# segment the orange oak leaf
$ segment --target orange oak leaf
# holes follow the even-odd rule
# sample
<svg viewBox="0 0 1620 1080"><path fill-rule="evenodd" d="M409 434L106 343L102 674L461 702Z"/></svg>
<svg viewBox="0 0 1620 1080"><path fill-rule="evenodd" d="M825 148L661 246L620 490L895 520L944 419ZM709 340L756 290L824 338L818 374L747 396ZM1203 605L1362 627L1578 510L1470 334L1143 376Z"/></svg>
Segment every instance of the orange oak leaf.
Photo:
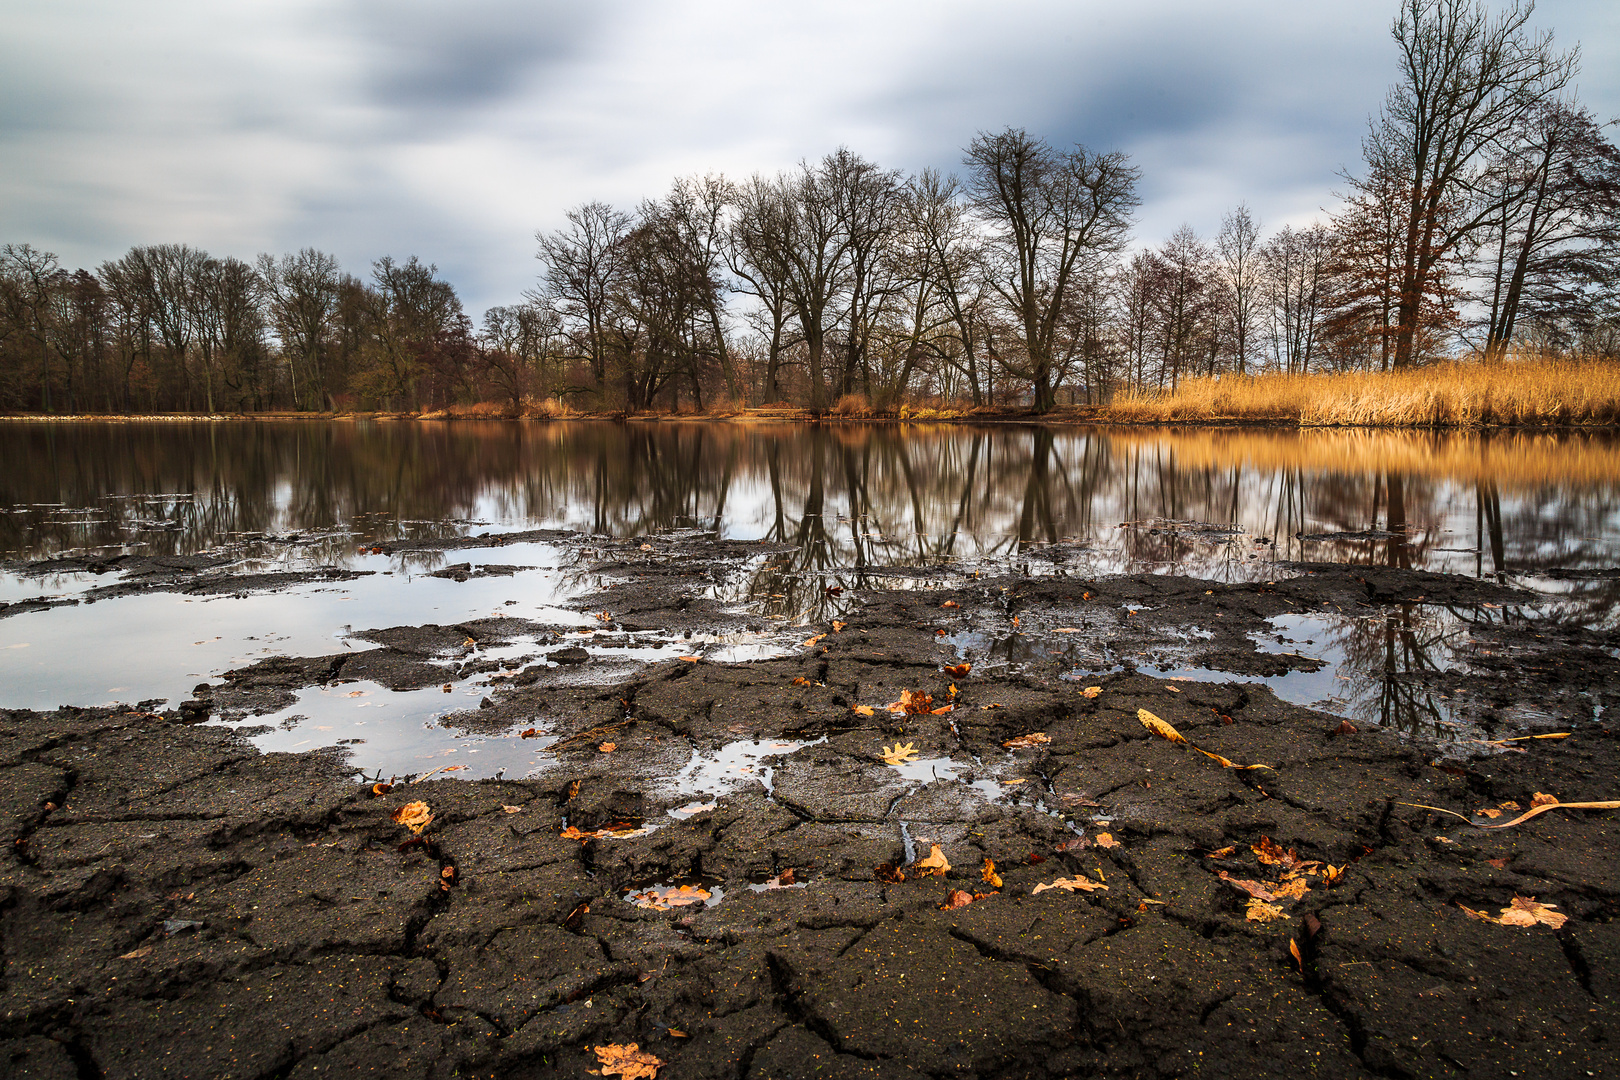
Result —
<svg viewBox="0 0 1620 1080"><path fill-rule="evenodd" d="M417 800L405 804L394 811L392 815L393 821L406 827L414 834L419 835L433 819L433 815L427 803Z"/></svg>
<svg viewBox="0 0 1620 1080"><path fill-rule="evenodd" d="M601 1076L617 1076L624 1080L655 1080L658 1070L665 1062L651 1054L640 1051L637 1043L625 1044L611 1044L592 1048L598 1060Z"/></svg>

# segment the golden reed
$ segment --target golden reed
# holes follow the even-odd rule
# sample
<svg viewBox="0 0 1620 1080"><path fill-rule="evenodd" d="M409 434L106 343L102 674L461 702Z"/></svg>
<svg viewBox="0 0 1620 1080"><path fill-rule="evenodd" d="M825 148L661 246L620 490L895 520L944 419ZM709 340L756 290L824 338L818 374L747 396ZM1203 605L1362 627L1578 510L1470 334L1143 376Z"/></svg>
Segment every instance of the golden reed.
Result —
<svg viewBox="0 0 1620 1080"><path fill-rule="evenodd" d="M1130 423L1176 423L1222 421L1291 422L1306 426L1446 427L1528 426L1605 426L1620 423L1620 363L1529 355L1489 364L1472 361L1445 362L1401 371L1333 374L1237 376L1187 379L1172 393L1132 393L1119 396L1101 411L1098 419Z"/></svg>

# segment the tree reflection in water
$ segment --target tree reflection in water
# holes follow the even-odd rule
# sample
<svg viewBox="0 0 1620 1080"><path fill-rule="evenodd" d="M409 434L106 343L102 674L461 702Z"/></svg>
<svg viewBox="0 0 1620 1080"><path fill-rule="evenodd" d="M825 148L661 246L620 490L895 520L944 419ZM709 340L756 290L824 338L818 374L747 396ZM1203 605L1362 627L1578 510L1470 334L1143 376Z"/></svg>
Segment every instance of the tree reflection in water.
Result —
<svg viewBox="0 0 1620 1080"><path fill-rule="evenodd" d="M836 609L827 587L904 586L894 569L958 564L1036 572L1176 572L1227 580L1271 576L1288 560L1377 564L1524 580L1555 567L1574 575L1555 584L1562 616L1591 624L1614 621L1616 578L1579 575L1617 563L1620 443L1606 436L942 426L558 422L246 421L238 422L0 422L0 547L10 559L88 550L181 554L241 544L257 536L301 534L304 560L341 564L359 543L498 528L555 527L620 537L685 530L792 545L790 554L761 562L745 595L770 601L778 614L815 618ZM1422 670L1427 631L1401 617L1380 633L1385 668Z"/></svg>

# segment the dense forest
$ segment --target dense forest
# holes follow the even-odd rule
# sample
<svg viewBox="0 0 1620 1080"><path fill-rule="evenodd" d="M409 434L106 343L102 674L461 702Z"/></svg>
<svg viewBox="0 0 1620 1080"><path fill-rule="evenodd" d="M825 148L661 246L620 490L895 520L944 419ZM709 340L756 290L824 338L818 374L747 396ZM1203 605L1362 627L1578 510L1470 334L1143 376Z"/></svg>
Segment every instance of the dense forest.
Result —
<svg viewBox="0 0 1620 1080"><path fill-rule="evenodd" d="M493 411L703 409L784 402L816 411L888 410L924 401L1035 408L1105 402L1122 389L1172 388L1189 376L1397 369L1467 353L1491 362L1519 349L1620 359L1620 151L1571 91L1579 59L1528 28L1528 6L1493 12L1469 0L1404 0L1393 30L1402 72L1363 141L1363 161L1324 222L1267 233L1247 205L1229 211L1213 238L1183 227L1155 247L1132 238L1140 174L1124 154L1055 145L1018 128L974 137L956 173L901 174L844 148L776 175L685 177L628 212L597 201L568 210L564 228L537 236L540 274L520 302L490 309L474 324L450 283L419 258L379 258L361 278L316 248L247 262L178 244L139 246L93 270L67 271L53 255L20 242L0 247L0 411L116 413L371 409L425 411L489 402Z"/></svg>

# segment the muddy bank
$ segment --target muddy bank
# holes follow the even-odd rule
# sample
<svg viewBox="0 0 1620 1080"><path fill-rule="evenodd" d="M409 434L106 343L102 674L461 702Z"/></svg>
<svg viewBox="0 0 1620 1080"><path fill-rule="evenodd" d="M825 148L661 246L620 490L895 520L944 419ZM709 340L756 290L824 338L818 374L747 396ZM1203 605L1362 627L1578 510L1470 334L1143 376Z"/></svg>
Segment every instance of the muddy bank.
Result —
<svg viewBox="0 0 1620 1080"><path fill-rule="evenodd" d="M1620 817L1602 811L1556 810L1492 831L1414 803L1501 825L1547 793L1566 803L1617 798L1617 635L1538 619L1524 591L1443 575L1313 563L1282 568L1276 581L1226 585L1180 577L994 579L928 570L834 585L801 581L825 600L792 656L747 664L610 665L518 618L368 629L373 651L266 660L205 684L177 711L78 709L0 714L6 860L0 881L0 1056L14 1075L43 1077L581 1076L599 1067L593 1047L634 1043L663 1062L658 1077L1603 1076L1620 1068ZM445 721L471 731L533 725L549 763L527 779L428 779L379 792L335 754L259 754L233 729L194 721L271 712L299 688L363 678L432 695L447 663L490 666L482 705ZM1279 700L1261 680L1322 663L1265 635L1327 612L1379 622L1441 609L1470 628L1456 663L1402 672L1393 687L1444 695L1446 716L1353 721ZM579 602L610 624L666 633L770 617L719 605L702 587L722 562L770 549L653 537L576 541L610 587ZM1530 927L1488 923L1519 896L1551 907ZM479 644L536 639L529 655L484 661ZM1207 754L1153 735L1139 715L1145 708ZM418 800L433 816L418 837L393 816Z"/></svg>

